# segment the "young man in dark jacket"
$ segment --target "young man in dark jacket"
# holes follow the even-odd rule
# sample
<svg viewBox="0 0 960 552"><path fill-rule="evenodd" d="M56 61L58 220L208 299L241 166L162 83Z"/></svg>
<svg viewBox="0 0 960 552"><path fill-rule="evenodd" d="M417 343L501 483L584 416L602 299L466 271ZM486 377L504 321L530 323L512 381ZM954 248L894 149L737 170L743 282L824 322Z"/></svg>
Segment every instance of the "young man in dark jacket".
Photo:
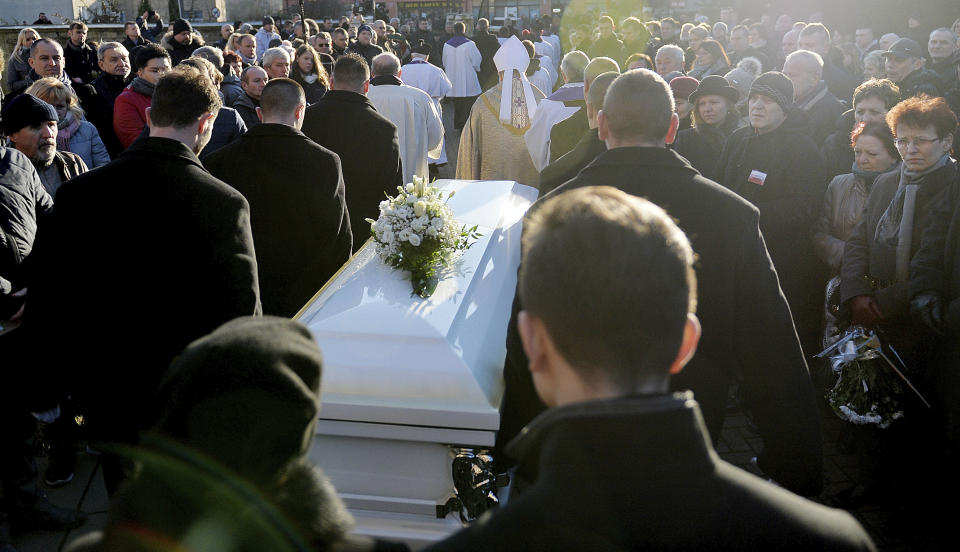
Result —
<svg viewBox="0 0 960 552"><path fill-rule="evenodd" d="M525 218L519 292L523 308L516 321L536 392L549 409L532 421L508 447L519 463L514 483L519 492L505 506L429 550L693 550L697 549L874 550L869 536L850 514L807 501L718 459L691 392L670 394L671 380L694 355L700 335L693 250L685 235L664 210L645 200L611 187L589 186L546 197Z"/></svg>
<svg viewBox="0 0 960 552"><path fill-rule="evenodd" d="M33 361L33 367L58 373L83 408L91 440L134 443L138 432L149 426L157 412L152 398L172 358L190 342L235 317L260 313L258 282L248 203L239 192L209 174L195 155L206 145L220 102L210 77L192 68L175 68L157 82L149 114L150 135L138 140L113 162L65 183L59 191L53 215L37 236L35 270L26 307L24 329L38 342L59 344ZM114 491L123 476L119 460L104 456L104 473L108 491ZM84 324L76 324L78 313L83 313Z"/></svg>
<svg viewBox="0 0 960 552"><path fill-rule="evenodd" d="M94 77L94 73L98 71L97 58L97 46L86 41L88 29L84 22L74 21L70 26L64 51L65 65L66 72L74 83L81 84L89 83Z"/></svg>
<svg viewBox="0 0 960 552"><path fill-rule="evenodd" d="M254 241L258 256L261 298L264 313L292 318L347 260L351 254L352 236L344 195L344 183L338 155L313 142L300 132L306 105L302 88L291 79L272 79L264 88L261 98L262 123L235 141L206 158L204 163L211 173L241 192L250 203ZM287 168L283 179L276 179L275 171L278 166Z"/></svg>
<svg viewBox="0 0 960 552"><path fill-rule="evenodd" d="M370 72L366 63L358 54L346 54L337 59L331 79L331 89L316 103L307 108L302 129L303 133L315 142L337 154L341 160L347 207L350 215L350 225L354 238L354 249L359 249L369 236L370 225L365 218L377 219L379 213L378 206L385 193L395 194L397 187L404 184L397 129L393 123L377 112L365 93L369 85Z"/></svg>
<svg viewBox="0 0 960 552"><path fill-rule="evenodd" d="M896 83L900 90L902 98L906 99L923 93L935 97L941 95L940 87L941 79L938 74L924 67L924 57L920 45L914 40L907 38L901 38L892 44L889 50L883 53L887 78Z"/></svg>
<svg viewBox="0 0 960 552"><path fill-rule="evenodd" d="M599 121L599 136L608 148L574 178L545 197L550 197L575 188L593 185L613 185L633 195L644 197L666 210L692 239L699 257L701 317L705 331L698 353L683 374L673 380L673 390L692 389L701 403L708 428L717 435L723 423L729 378L738 372L743 378L742 389L748 392L765 446L757 461L764 472L786 488L805 495L818 495L822 482L821 436L813 389L784 297L759 230L759 213L749 203L702 176L665 144L673 141L678 125L668 84L650 70L635 70L618 78L607 92ZM512 321L508 334L504 376L506 385L497 445L501 447L544 408L534 392L526 359ZM619 80L625 78L617 95L612 95Z"/></svg>

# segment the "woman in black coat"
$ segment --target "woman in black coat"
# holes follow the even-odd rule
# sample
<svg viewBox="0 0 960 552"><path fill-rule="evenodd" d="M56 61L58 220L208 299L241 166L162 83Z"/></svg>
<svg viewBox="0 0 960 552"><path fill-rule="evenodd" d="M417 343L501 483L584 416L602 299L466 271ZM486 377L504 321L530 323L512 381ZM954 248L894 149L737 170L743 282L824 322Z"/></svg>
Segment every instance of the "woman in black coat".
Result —
<svg viewBox="0 0 960 552"><path fill-rule="evenodd" d="M740 121L739 113L734 109L739 97L739 92L727 83L722 76L712 75L705 78L690 96L689 101L693 106L692 116L694 123L693 127L679 132L673 146L674 150L688 160L692 166L702 174L711 174L721 153L727 138L738 128Z"/></svg>
<svg viewBox="0 0 960 552"><path fill-rule="evenodd" d="M303 87L308 105L313 104L320 100L329 88L329 80L327 72L320 60L316 50L308 44L304 44L297 49L295 59L290 72L290 77Z"/></svg>

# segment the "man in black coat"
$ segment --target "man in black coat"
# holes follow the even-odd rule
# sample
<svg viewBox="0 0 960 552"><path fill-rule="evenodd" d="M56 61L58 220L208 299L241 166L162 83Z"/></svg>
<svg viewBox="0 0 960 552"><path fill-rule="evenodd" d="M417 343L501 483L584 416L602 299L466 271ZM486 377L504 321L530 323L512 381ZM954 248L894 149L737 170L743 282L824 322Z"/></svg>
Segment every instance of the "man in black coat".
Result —
<svg viewBox="0 0 960 552"><path fill-rule="evenodd" d="M70 26L66 43L64 50L65 70L75 84L85 84L93 80L94 74L97 69L97 50L96 46L86 41L88 29L85 23L76 20Z"/></svg>
<svg viewBox="0 0 960 552"><path fill-rule="evenodd" d="M103 142L111 158L116 158L124 149L115 134L113 124L114 102L126 86L126 80L131 70L128 50L122 44L115 42L105 42L97 49L98 64L101 71L100 76L93 80L88 88L89 93L83 95L80 99L88 120L96 127Z"/></svg>
<svg viewBox="0 0 960 552"><path fill-rule="evenodd" d="M24 326L44 354L31 359L31 367L59 373L82 405L92 441L135 442L137 432L149 426L157 412L153 396L172 358L188 343L235 317L260 313L257 273L248 204L239 192L207 173L195 155L206 144L220 101L209 77L191 68L174 69L158 81L148 116L150 135L139 139L114 161L62 185L50 220L38 230ZM104 460L107 489L113 491L122 477L119 462Z"/></svg>
<svg viewBox="0 0 960 552"><path fill-rule="evenodd" d="M369 85L369 68L362 58L354 54L347 54L337 59L331 79L331 88L320 101L307 108L302 130L307 137L334 152L340 157L351 229L354 237L354 250L359 249L369 236L369 226L365 218L376 219L379 215L379 203L385 199L384 193L395 195L398 186L404 185L397 129L395 125L376 111L375 107L364 95Z"/></svg>
<svg viewBox="0 0 960 552"><path fill-rule="evenodd" d="M888 78L898 85L903 100L923 93L935 97L941 95L940 85L941 81L940 75L925 68L925 61L922 49L916 41L908 38L901 38L892 44L889 50L883 53L885 73Z"/></svg>
<svg viewBox="0 0 960 552"><path fill-rule="evenodd" d="M822 144L827 137L835 131L838 121L844 112L844 105L830 91L822 78L824 60L817 54L806 50L797 50L788 55L783 65L783 73L791 80L794 90L795 106L806 115L812 132L811 137L816 145Z"/></svg>
<svg viewBox="0 0 960 552"><path fill-rule="evenodd" d="M649 202L610 187L590 186L555 194L538 203L524 221L523 258L518 281L523 310L517 318L522 344L528 354L537 394L551 408L539 416L509 446L520 462L513 485L525 489L502 508L430 549L466 551L507 550L874 550L868 535L850 514L809 502L718 459L690 392L669 394L671 375L679 373L694 354L701 330L697 320L693 248L666 211ZM714 185L716 195L725 210L737 201ZM668 188L674 181L655 182L651 188ZM663 159L677 156L660 146Z"/></svg>
<svg viewBox="0 0 960 552"><path fill-rule="evenodd" d="M691 238L698 255L700 316L705 335L685 374L674 379L672 389L692 389L703 408L704 418L712 435L718 435L723 422L729 378L740 372L765 445L758 462L762 470L786 488L808 495L818 494L822 483L821 437L813 390L787 306L758 227L758 211L747 202L700 175L681 157L663 145L673 139L678 125L668 84L650 70L635 70L618 78L607 92L603 111L598 119L600 135L609 150L601 154L574 179L554 190L547 198L584 185L613 185L631 194L646 198L665 209ZM501 447L544 408L534 393L527 362L512 319L507 338L506 386L497 445ZM611 95L620 79L626 79L617 96Z"/></svg>
<svg viewBox="0 0 960 552"><path fill-rule="evenodd" d="M827 279L827 270L814 251L811 235L814 222L819 214L828 182L826 169L819 149L810 136L809 126L805 118L793 105L793 86L789 78L779 72L767 72L753 82L749 96L751 126L738 129L728 139L717 163L715 180L755 205L760 210L760 226L806 353L815 354L819 349L824 283Z"/></svg>
<svg viewBox="0 0 960 552"><path fill-rule="evenodd" d="M473 39L477 47L481 54L482 60L478 77L481 87L484 91L498 84L498 73L493 58L496 53L500 48L500 44L495 35L489 32L489 21L485 18L480 18L477 22L476 30Z"/></svg>
<svg viewBox="0 0 960 552"><path fill-rule="evenodd" d="M351 254L352 238L344 196L344 186L338 155L306 138L300 131L306 106L304 93L300 85L289 79L273 79L264 87L260 106L263 122L235 141L207 157L203 162L212 174L240 191L250 204L254 242L257 253L261 300L264 314L293 317L346 261ZM277 166L286 167L283 179L276 179Z"/></svg>
<svg viewBox="0 0 960 552"><path fill-rule="evenodd" d="M599 137L597 125L597 115L603 105L603 98L609 86L620 74L612 71L598 76L592 81L590 90L587 94L585 111L587 115L589 128L572 150L560 157L542 170L538 187L541 196L545 195L574 177L600 154L606 151L606 145Z"/></svg>

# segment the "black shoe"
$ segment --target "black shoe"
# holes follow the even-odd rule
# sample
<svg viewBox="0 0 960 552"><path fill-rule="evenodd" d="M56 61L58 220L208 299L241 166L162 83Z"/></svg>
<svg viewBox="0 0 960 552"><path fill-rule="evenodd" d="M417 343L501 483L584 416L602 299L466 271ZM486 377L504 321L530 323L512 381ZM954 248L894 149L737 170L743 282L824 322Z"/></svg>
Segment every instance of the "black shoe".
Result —
<svg viewBox="0 0 960 552"><path fill-rule="evenodd" d="M30 505L20 508L15 512L11 513L11 525L16 532L24 532L34 530L57 530L74 529L84 524L88 517L85 513L53 505L47 498L38 498Z"/></svg>

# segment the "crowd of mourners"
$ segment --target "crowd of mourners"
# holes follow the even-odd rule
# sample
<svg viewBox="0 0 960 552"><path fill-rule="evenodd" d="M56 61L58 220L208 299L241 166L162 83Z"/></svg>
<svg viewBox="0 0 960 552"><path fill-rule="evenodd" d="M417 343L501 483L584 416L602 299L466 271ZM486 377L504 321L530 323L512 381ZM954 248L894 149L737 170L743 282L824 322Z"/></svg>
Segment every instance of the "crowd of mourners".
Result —
<svg viewBox="0 0 960 552"><path fill-rule="evenodd" d="M716 19L616 19L605 13L511 21L496 29L487 21L381 20L348 17L224 24L212 45L184 18L166 25L154 11L124 24L124 41L90 42L86 23L73 21L63 43L44 35L44 22L22 29L3 73L0 163L0 552L14 551L10 533L81 526L86 515L50 504L43 490L72 483L80 447L98 453L111 505L107 529L77 540L72 550L174 550L212 510L241 549L405 549L399 544L351 535L351 518L327 479L305 458L319 404L321 356L307 329L289 320L365 242L383 196L417 176L437 178L451 158L457 179L516 181L540 190L525 222L523 259L507 340L504 399L494 458L514 481L507 506L436 545L437 550L700 548L873 549L871 539L851 516L798 498L811 497L845 509L880 501L937 538L950 527L929 497L960 491L960 172L954 154L960 141L960 18L930 26L837 28L784 15L743 19L725 7ZM856 486L825 497L819 406L837 374L813 356L853 326L876 331L901 361L903 383L894 390L905 414L887 429L847 425L840 442L860 458ZM710 443L718 437L733 388L765 444L755 464L775 487L718 461ZM445 135L442 110L448 108L459 142ZM41 475L35 465L40 442L48 459Z"/></svg>

